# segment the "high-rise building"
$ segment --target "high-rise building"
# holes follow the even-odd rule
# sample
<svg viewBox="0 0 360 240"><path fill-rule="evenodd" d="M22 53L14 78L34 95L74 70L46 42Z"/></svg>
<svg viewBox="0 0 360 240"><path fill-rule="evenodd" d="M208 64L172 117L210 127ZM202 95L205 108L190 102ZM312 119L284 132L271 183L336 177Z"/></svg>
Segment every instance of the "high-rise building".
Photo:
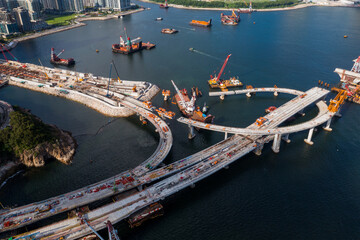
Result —
<svg viewBox="0 0 360 240"><path fill-rule="evenodd" d="M5 22L14 22L14 19L11 13L9 12L4 8L0 8L0 21Z"/></svg>
<svg viewBox="0 0 360 240"><path fill-rule="evenodd" d="M130 8L130 0L105 0L105 7L108 8L115 9L113 10L123 11Z"/></svg>
<svg viewBox="0 0 360 240"><path fill-rule="evenodd" d="M10 11L12 11L12 9L17 8L19 5L17 0L4 0L6 1L7 9Z"/></svg>
<svg viewBox="0 0 360 240"><path fill-rule="evenodd" d="M13 11L15 16L16 22L20 31L25 32L30 31L32 30L30 18L28 11L22 7L17 7L19 8L14 8Z"/></svg>
<svg viewBox="0 0 360 240"><path fill-rule="evenodd" d="M6 35L14 33L19 32L17 24L14 22L9 22L3 21L1 22L0 23L0 31L2 34L6 34Z"/></svg>

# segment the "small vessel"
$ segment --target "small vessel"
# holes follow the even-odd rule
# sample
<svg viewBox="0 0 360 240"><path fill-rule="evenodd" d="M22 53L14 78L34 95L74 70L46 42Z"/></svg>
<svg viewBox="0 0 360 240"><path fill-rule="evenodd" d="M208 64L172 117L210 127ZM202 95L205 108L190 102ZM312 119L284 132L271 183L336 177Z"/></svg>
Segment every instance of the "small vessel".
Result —
<svg viewBox="0 0 360 240"><path fill-rule="evenodd" d="M144 221L158 217L163 215L164 214L163 207L160 203L155 203L153 204L152 204L148 207L133 214L128 218L128 222L131 228L133 228L141 225Z"/></svg>
<svg viewBox="0 0 360 240"><path fill-rule="evenodd" d="M68 66L74 65L75 64L75 60L72 58L64 59L58 57L65 51L63 49L59 54L55 54L54 52L54 48L51 48L51 57L50 62L53 64Z"/></svg>
<svg viewBox="0 0 360 240"><path fill-rule="evenodd" d="M256 12L256 10L252 9L252 3L250 0L249 7L246 9L240 9L239 7L238 12L239 13L250 13L251 15L252 12ZM247 5L246 1L245 4Z"/></svg>
<svg viewBox="0 0 360 240"><path fill-rule="evenodd" d="M159 17L154 20L158 21L162 21L164 19L161 17Z"/></svg>
<svg viewBox="0 0 360 240"><path fill-rule="evenodd" d="M196 49L192 48L189 48L190 51L194 51Z"/></svg>
<svg viewBox="0 0 360 240"><path fill-rule="evenodd" d="M160 4L159 7L161 8L168 9L169 7L167 1L168 0L165 0L165 3L164 4Z"/></svg>
<svg viewBox="0 0 360 240"><path fill-rule="evenodd" d="M96 50L97 54L99 51L97 48Z"/></svg>
<svg viewBox="0 0 360 240"><path fill-rule="evenodd" d="M205 101L203 108L202 107L202 112L205 113L208 111L208 106L206 106L206 102Z"/></svg>
<svg viewBox="0 0 360 240"><path fill-rule="evenodd" d="M128 54L132 54L133 53L144 49L148 50L154 48L156 45L149 42L145 43L144 44L139 36L138 38L131 40L127 35L125 27L124 29L126 37L126 43L122 37L121 35L120 38L120 43L118 44L113 44L112 47L112 51L116 53Z"/></svg>
<svg viewBox="0 0 360 240"><path fill-rule="evenodd" d="M214 118L215 117L210 114L207 115L200 111L200 107L196 106L195 105L196 97L194 91L191 100L189 98L186 89L180 90L177 87L173 81L171 80L172 83L177 93L176 93L174 97L177 105L178 105L179 109L183 115L191 119L207 123L212 123Z"/></svg>
<svg viewBox="0 0 360 240"><path fill-rule="evenodd" d="M238 25L238 24L240 21L240 15L235 13L235 11L233 10L231 15L226 15L222 13L221 14L221 20L222 24L229 25Z"/></svg>
<svg viewBox="0 0 360 240"><path fill-rule="evenodd" d="M348 38L348 36L346 35L344 35L344 38Z"/></svg>
<svg viewBox="0 0 360 240"><path fill-rule="evenodd" d="M203 27L211 27L211 25L212 19L208 20L210 21L206 21L192 20L189 24L191 25Z"/></svg>
<svg viewBox="0 0 360 240"><path fill-rule="evenodd" d="M170 34L174 34L178 32L178 30L170 28L165 28L161 30L161 33Z"/></svg>
<svg viewBox="0 0 360 240"><path fill-rule="evenodd" d="M277 109L275 106L271 106L264 111L267 113L269 113Z"/></svg>
<svg viewBox="0 0 360 240"><path fill-rule="evenodd" d="M212 79L208 80L208 84L209 84L211 88L219 88L223 91L227 91L227 88L230 87L242 87L243 85L237 78L233 77L232 77L228 80L224 80L220 79L221 76L229 59L231 55L232 54L229 54L224 62L224 63L218 75L213 77L214 76L210 76L211 78Z"/></svg>

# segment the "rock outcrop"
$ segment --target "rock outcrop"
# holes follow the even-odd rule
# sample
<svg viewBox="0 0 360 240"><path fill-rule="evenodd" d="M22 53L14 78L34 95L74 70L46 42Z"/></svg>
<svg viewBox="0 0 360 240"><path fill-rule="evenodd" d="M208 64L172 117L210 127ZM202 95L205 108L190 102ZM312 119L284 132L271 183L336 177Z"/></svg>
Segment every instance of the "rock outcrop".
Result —
<svg viewBox="0 0 360 240"><path fill-rule="evenodd" d="M57 138L54 143L49 142L45 142L37 145L34 149L29 150L25 150L20 156L20 162L29 167L39 167L44 166L47 159L53 158L65 164L70 164L75 153L76 145L76 141L72 138L71 133L62 130L53 125L50 126L56 131Z"/></svg>

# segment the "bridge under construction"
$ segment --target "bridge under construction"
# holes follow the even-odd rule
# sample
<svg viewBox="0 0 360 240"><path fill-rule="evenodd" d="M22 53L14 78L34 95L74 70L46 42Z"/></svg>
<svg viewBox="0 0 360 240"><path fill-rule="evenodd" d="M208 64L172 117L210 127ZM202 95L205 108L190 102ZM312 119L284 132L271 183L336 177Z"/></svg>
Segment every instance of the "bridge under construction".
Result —
<svg viewBox="0 0 360 240"><path fill-rule="evenodd" d="M163 199L183 189L220 170L250 152L261 153L264 144L273 141L272 148L275 152L279 152L281 138L288 140L288 134L309 129L308 143L310 143L313 130L316 126L326 123L324 129L330 130L330 119L338 112L342 102L341 95L331 101L329 108L322 99L330 92L325 89L316 87L304 92L297 91L292 92L296 97L244 129L213 125L182 118L177 120L188 125L190 132L196 127L225 133L225 139L218 143L204 150L166 166L154 170L147 168L146 162L129 172L134 180L125 190L137 187L138 191L130 196L90 211L82 216L93 229L99 230L105 227L104 222L110 221L116 223L128 217L133 213L153 203ZM26 233L22 236L36 234L36 238L49 239L76 239L91 233L90 229L75 218L70 218ZM318 115L312 120L290 127L278 127L281 123L315 103L319 109ZM139 113L152 122L156 126L160 120L151 118L147 110L135 104L124 97L121 104ZM4 219L19 212L24 213L24 208L18 208L3 213L0 218ZM155 158L149 157L154 169L163 159L162 157ZM116 183L112 180L106 188L110 196L114 192L113 188ZM165 178L143 190L141 186L161 178ZM85 205L86 201L81 202L82 196L75 198L75 202L79 199L78 206ZM16 219L26 219L30 222L29 216L21 214ZM89 199L97 198L91 194L86 193ZM68 200L58 206L65 205L72 200ZM227 134L234 134L230 138ZM92 187L87 187L83 189L92 189ZM278 93L283 90L277 89ZM55 197L51 200L57 201Z"/></svg>

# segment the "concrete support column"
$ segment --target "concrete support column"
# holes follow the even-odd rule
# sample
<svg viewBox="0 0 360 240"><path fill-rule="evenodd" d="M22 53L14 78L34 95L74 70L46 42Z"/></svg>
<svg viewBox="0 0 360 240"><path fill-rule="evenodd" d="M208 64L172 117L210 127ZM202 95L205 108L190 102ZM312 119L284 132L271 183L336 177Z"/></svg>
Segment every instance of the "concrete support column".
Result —
<svg viewBox="0 0 360 240"><path fill-rule="evenodd" d="M276 90L274 93L274 96L278 96L278 92Z"/></svg>
<svg viewBox="0 0 360 240"><path fill-rule="evenodd" d="M314 128L311 128L309 131L307 139L304 139L304 142L310 145L313 145L313 142L311 141L314 130Z"/></svg>
<svg viewBox="0 0 360 240"><path fill-rule="evenodd" d="M226 95L220 95L220 100L224 100L225 96Z"/></svg>
<svg viewBox="0 0 360 240"><path fill-rule="evenodd" d="M264 146L263 144L258 144L257 148L253 151L255 155L256 154L258 156L260 156L262 154L262 150Z"/></svg>
<svg viewBox="0 0 360 240"><path fill-rule="evenodd" d="M278 153L280 149L281 138L281 134L275 134L275 136L273 142L272 148L273 152Z"/></svg>
<svg viewBox="0 0 360 240"><path fill-rule="evenodd" d="M188 124L189 130L188 139L193 139L195 137L194 128L193 126L189 124L189 126Z"/></svg>
<svg viewBox="0 0 360 240"><path fill-rule="evenodd" d="M251 97L251 93L249 92L247 92L246 95L249 99Z"/></svg>
<svg viewBox="0 0 360 240"><path fill-rule="evenodd" d="M332 118L330 118L327 122L325 127L322 128L327 131L332 131L332 127L331 129L330 126Z"/></svg>
<svg viewBox="0 0 360 240"><path fill-rule="evenodd" d="M303 109L297 113L301 115L301 116L305 116L304 109Z"/></svg>
<svg viewBox="0 0 360 240"><path fill-rule="evenodd" d="M341 108L339 106L337 113L336 111L335 116L340 117L342 117L341 113L340 115L340 110Z"/></svg>
<svg viewBox="0 0 360 240"><path fill-rule="evenodd" d="M283 140L287 143L290 143L291 141L289 138L289 134L287 134L281 139Z"/></svg>
<svg viewBox="0 0 360 240"><path fill-rule="evenodd" d="M228 137L228 133L226 131L225 134L224 140L226 140Z"/></svg>

